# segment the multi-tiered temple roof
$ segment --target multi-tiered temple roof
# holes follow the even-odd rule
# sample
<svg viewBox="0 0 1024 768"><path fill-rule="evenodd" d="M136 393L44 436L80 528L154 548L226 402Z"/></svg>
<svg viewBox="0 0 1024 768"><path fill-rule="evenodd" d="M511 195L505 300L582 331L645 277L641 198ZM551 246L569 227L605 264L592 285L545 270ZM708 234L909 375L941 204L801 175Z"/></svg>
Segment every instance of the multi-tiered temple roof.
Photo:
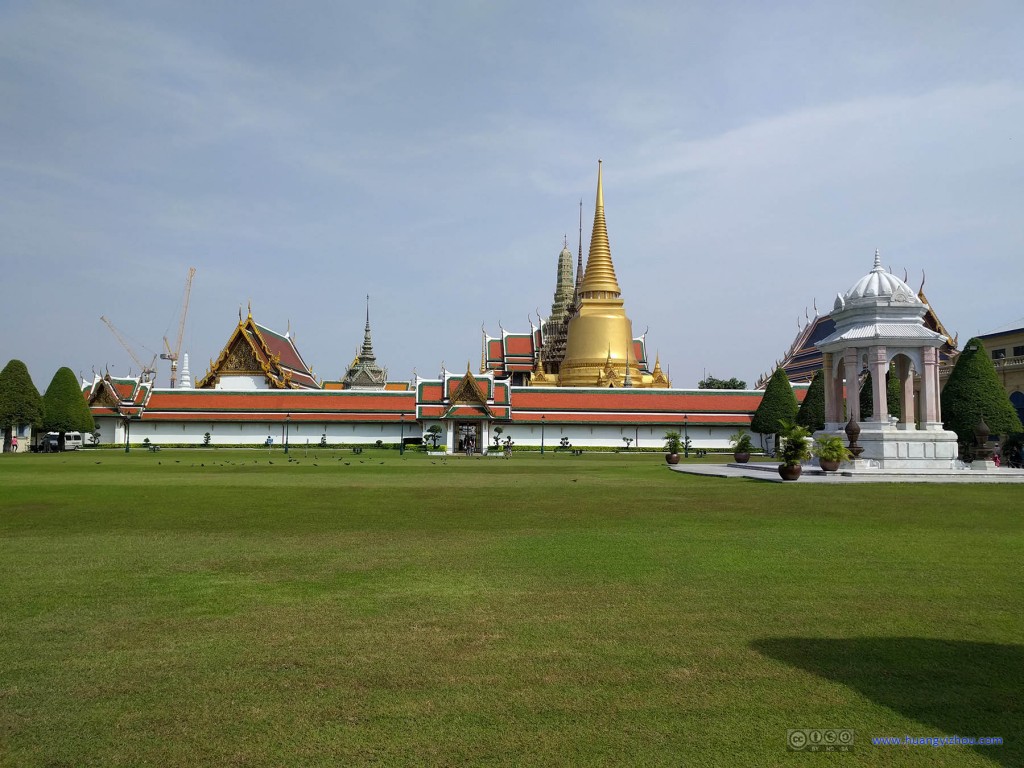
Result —
<svg viewBox="0 0 1024 768"><path fill-rule="evenodd" d="M257 323L252 319L251 307L246 319L241 319L217 359L211 362L207 373L196 385L196 389L248 390L253 389L320 389L319 383L297 349L291 331L281 334Z"/></svg>

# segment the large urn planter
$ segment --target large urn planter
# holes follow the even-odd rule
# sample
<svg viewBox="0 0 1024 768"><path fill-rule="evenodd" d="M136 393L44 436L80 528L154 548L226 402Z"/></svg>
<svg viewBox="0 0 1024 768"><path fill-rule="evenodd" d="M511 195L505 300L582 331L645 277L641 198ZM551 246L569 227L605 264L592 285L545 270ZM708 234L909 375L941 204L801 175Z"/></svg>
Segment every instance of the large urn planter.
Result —
<svg viewBox="0 0 1024 768"><path fill-rule="evenodd" d="M827 460L819 457L819 467L825 472L837 472L842 462L836 460Z"/></svg>
<svg viewBox="0 0 1024 768"><path fill-rule="evenodd" d="M799 479L802 471L802 466L799 464L792 465L788 464L782 464L778 466L778 471L781 477L784 481L794 481Z"/></svg>
<svg viewBox="0 0 1024 768"><path fill-rule="evenodd" d="M680 459L679 454L675 453L670 453L665 455L666 462L670 465L674 465L678 464Z"/></svg>
<svg viewBox="0 0 1024 768"><path fill-rule="evenodd" d="M735 463L748 463L750 456L750 452L737 452L733 454Z"/></svg>

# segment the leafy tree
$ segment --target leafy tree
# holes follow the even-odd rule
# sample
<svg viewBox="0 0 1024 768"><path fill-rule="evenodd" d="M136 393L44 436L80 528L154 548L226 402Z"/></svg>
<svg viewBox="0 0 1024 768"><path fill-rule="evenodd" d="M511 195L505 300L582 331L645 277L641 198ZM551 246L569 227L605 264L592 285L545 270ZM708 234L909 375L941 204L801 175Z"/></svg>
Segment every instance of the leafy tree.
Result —
<svg viewBox="0 0 1024 768"><path fill-rule="evenodd" d="M1024 431L1019 418L999 380L993 364L981 341L974 337L969 341L957 358L956 363L941 393L940 403L945 428L956 433L961 445L970 445L973 441L975 428L982 416L993 434L1004 435Z"/></svg>
<svg viewBox="0 0 1024 768"><path fill-rule="evenodd" d="M42 400L32 380L24 363L12 358L0 373L0 426L3 430L3 452L9 452L11 447L13 428L22 425L40 426L42 416Z"/></svg>
<svg viewBox="0 0 1024 768"><path fill-rule="evenodd" d="M781 368L776 368L767 385L761 402L753 417L751 424L752 431L762 434L772 434L776 436L774 446L779 447L778 434L782 432L784 427L784 422L790 422L794 420L798 411L798 406L794 392L785 371Z"/></svg>
<svg viewBox="0 0 1024 768"><path fill-rule="evenodd" d="M813 432L824 429L825 424L824 371L818 370L814 375L796 416L796 424L805 427L809 432Z"/></svg>
<svg viewBox="0 0 1024 768"><path fill-rule="evenodd" d="M729 379L719 379L712 376L707 376L706 378L698 382L698 389L746 389L747 385L746 381L734 377Z"/></svg>
<svg viewBox="0 0 1024 768"><path fill-rule="evenodd" d="M56 372L43 397L43 412L42 427L46 432L59 432L58 450L63 451L65 447L65 434L72 431L91 432L95 426L93 417L75 375L70 368L62 367Z"/></svg>
<svg viewBox="0 0 1024 768"><path fill-rule="evenodd" d="M436 449L439 441L441 437L442 429L440 426L435 424L426 430L424 437L430 441L432 445L432 447Z"/></svg>

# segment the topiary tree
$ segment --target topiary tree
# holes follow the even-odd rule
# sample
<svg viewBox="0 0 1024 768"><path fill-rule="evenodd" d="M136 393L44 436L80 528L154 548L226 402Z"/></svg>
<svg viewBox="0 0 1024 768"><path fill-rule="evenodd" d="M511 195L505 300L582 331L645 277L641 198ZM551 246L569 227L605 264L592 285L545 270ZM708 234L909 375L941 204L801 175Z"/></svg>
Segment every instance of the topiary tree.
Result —
<svg viewBox="0 0 1024 768"><path fill-rule="evenodd" d="M941 393L940 402L945 429L955 432L962 447L972 444L974 437L974 430L982 416L993 434L1004 435L1024 431L1019 418L999 380L993 364L981 341L977 338L971 338L957 358L956 363Z"/></svg>
<svg viewBox="0 0 1024 768"><path fill-rule="evenodd" d="M12 358L0 373L0 427L3 431L3 453L11 450L13 429L23 425L40 426L43 410L42 399L32 381L24 362Z"/></svg>
<svg viewBox="0 0 1024 768"><path fill-rule="evenodd" d="M59 433L58 450L62 452L65 448L65 434L72 431L91 432L95 426L93 417L75 375L70 368L62 367L56 372L43 397L43 412L42 427L45 431Z"/></svg>
<svg viewBox="0 0 1024 768"><path fill-rule="evenodd" d="M820 369L814 375L796 416L796 424L804 427L811 433L824 429L825 423L825 409L824 372Z"/></svg>
<svg viewBox="0 0 1024 768"><path fill-rule="evenodd" d="M755 413L751 423L751 430L762 435L769 434L776 435L774 444L777 450L779 444L778 436L783 430L785 422L792 422L795 418L798 411L797 401L788 377L782 368L776 368L769 381L759 406Z"/></svg>

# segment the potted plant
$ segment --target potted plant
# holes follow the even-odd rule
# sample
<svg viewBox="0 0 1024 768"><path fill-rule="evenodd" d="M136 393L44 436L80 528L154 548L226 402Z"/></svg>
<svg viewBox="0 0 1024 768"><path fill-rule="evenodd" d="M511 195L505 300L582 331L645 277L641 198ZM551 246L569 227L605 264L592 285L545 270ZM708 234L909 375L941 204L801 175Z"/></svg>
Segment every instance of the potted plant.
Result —
<svg viewBox="0 0 1024 768"><path fill-rule="evenodd" d="M752 441L751 436L742 428L729 437L730 444L734 451L734 461L738 463L748 463L752 446Z"/></svg>
<svg viewBox="0 0 1024 768"><path fill-rule="evenodd" d="M682 437L678 431L667 431L665 435L666 462L671 465L678 464L679 460L679 452L682 447Z"/></svg>
<svg viewBox="0 0 1024 768"><path fill-rule="evenodd" d="M844 443L843 439L839 436L831 435L823 435L816 438L812 454L819 459L819 465L822 470L828 472L836 472L842 462L853 457L853 455Z"/></svg>
<svg viewBox="0 0 1024 768"><path fill-rule="evenodd" d="M782 429L780 433L781 441L781 447L779 455L782 462L779 466L778 471L783 480L797 480L800 476L802 469L802 462L810 459L810 449L808 443L810 434L806 428L786 421L781 422Z"/></svg>

